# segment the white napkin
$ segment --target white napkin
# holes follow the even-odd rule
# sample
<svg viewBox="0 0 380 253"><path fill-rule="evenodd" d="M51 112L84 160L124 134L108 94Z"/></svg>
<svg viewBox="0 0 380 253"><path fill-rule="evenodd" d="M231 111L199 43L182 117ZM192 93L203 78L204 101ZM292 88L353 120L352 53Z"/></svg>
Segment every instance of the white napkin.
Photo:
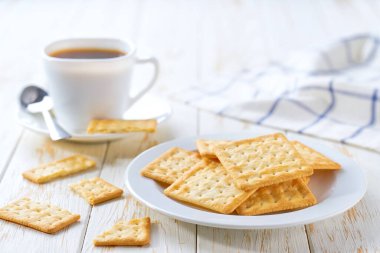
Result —
<svg viewBox="0 0 380 253"><path fill-rule="evenodd" d="M304 134L313 135L380 151L380 61L379 44L380 38L370 35L355 35L324 46L317 49L306 50L295 54L288 61L281 63L273 63L263 69L245 69L230 78L205 85L195 86L172 94L172 97L188 104L226 116L280 129L284 129Z"/></svg>

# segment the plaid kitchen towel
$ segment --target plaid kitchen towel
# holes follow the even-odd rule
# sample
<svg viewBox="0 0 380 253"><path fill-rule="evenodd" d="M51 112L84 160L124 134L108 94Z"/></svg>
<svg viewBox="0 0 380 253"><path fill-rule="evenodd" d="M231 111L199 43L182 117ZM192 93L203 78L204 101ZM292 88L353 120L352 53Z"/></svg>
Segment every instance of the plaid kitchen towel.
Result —
<svg viewBox="0 0 380 253"><path fill-rule="evenodd" d="M273 63L263 69L244 69L233 77L207 84L191 87L186 90L173 93L172 97L194 106L225 116L243 120L262 125L335 140L380 151L380 92L380 59L379 46L380 38L375 36L366 34L351 36L317 49L311 49L294 54L288 61L281 63Z"/></svg>

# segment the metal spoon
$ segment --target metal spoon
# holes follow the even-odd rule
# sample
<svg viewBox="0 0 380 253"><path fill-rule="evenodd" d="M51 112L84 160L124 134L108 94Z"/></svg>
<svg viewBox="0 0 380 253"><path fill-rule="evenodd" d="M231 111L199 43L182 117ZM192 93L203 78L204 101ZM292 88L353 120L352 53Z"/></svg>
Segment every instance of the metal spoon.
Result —
<svg viewBox="0 0 380 253"><path fill-rule="evenodd" d="M20 98L20 103L22 107L32 113L42 113L44 119L47 127L49 131L50 136L53 141L70 138L72 136L64 130L56 121L52 116L50 112L53 106L53 103L47 92L41 88L34 85L26 86L21 93Z"/></svg>

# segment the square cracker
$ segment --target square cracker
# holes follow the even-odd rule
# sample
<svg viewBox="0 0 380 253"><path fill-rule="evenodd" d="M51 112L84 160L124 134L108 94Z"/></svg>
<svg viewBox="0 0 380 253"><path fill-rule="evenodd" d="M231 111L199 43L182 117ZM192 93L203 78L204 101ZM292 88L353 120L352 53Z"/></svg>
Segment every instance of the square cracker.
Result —
<svg viewBox="0 0 380 253"><path fill-rule="evenodd" d="M208 158L217 158L214 151L214 147L221 144L225 144L229 142L225 141L217 140L206 140L200 139L196 141L196 145L199 153L202 155L200 156L204 156Z"/></svg>
<svg viewBox="0 0 380 253"><path fill-rule="evenodd" d="M170 149L157 158L146 166L140 173L144 176L167 184L171 184L183 175L186 171L191 169L197 165L198 163L202 163L202 160L200 156L197 152L188 151L181 148L175 147Z"/></svg>
<svg viewBox="0 0 380 253"><path fill-rule="evenodd" d="M86 199L89 204L94 205L122 196L123 190L115 186L100 178L96 177L97 178L87 179L81 180L80 182L70 185L71 190L78 194L82 197Z"/></svg>
<svg viewBox="0 0 380 253"><path fill-rule="evenodd" d="M316 199L310 190L307 186L302 179L292 179L294 180L286 181L281 183L260 188L255 192L244 202L236 209L237 213L241 215L256 215L287 210L306 207L312 205L316 204Z"/></svg>
<svg viewBox="0 0 380 253"><path fill-rule="evenodd" d="M310 181L311 177L309 176L305 177L302 178L302 179L305 184L308 185Z"/></svg>
<svg viewBox="0 0 380 253"><path fill-rule="evenodd" d="M232 213L235 209L251 195L253 191L246 192L236 187L231 176L227 172L225 168L219 163L208 159L204 164L200 164L196 167L184 174L184 176L177 180L164 191L166 195L172 198L206 208L215 211L226 214Z"/></svg>
<svg viewBox="0 0 380 253"><path fill-rule="evenodd" d="M341 165L333 161L317 151L297 141L291 141L291 142L301 156L302 156L306 163L314 169L341 169Z"/></svg>
<svg viewBox="0 0 380 253"><path fill-rule="evenodd" d="M66 227L80 219L80 215L72 213L68 211L52 205L32 201L28 198L22 198L18 200L13 202L12 202L5 206L0 209L0 218L2 219L32 228L42 232L49 233L49 234L54 233Z"/></svg>
<svg viewBox="0 0 380 253"><path fill-rule="evenodd" d="M106 231L102 234L96 237L93 242L95 246L142 246L150 243L150 217L144 217L146 218L133 219L129 221L120 221L115 224L112 228Z"/></svg>
<svg viewBox="0 0 380 253"><path fill-rule="evenodd" d="M87 133L91 134L100 133L119 133L140 132L156 132L157 122L155 119L145 120L125 120L103 119L95 119L90 121L87 129Z"/></svg>
<svg viewBox="0 0 380 253"><path fill-rule="evenodd" d="M40 184L48 182L58 178L62 177L76 173L93 168L96 164L96 162L89 159L81 155L75 155L56 161L41 165L36 168L26 171L21 175L25 178L32 182Z"/></svg>
<svg viewBox="0 0 380 253"><path fill-rule="evenodd" d="M222 145L217 145L214 150L218 158L235 180L236 185L241 189L246 190L256 189L261 187L286 181L297 178L311 175L313 172L312 168L308 166L293 146L281 132L276 134L268 135L246 140L235 141Z"/></svg>

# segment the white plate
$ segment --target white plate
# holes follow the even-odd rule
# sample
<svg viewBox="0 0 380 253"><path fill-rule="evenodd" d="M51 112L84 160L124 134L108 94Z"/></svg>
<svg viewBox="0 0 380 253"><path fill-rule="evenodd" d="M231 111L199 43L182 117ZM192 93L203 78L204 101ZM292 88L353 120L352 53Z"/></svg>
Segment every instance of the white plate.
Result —
<svg viewBox="0 0 380 253"><path fill-rule="evenodd" d="M171 107L166 100L150 95L146 95L139 100L136 104L123 115L123 119L157 119L158 123L160 123L167 119L172 113ZM27 112L23 110L19 110L18 117L18 122L26 128L38 133L49 136L49 134L41 114L32 114ZM88 134L84 131L79 133L70 133L72 136L72 138L66 140L80 142L102 142L115 140L127 137L137 133L117 134Z"/></svg>
<svg viewBox="0 0 380 253"><path fill-rule="evenodd" d="M315 173L311 178L309 185L312 191L318 200L318 204L304 209L282 213L268 215L250 216L227 215L214 213L206 211L180 203L164 195L163 192L164 188L151 179L141 176L140 172L143 167L168 149L175 146L184 148L190 150L196 149L195 142L197 138L230 140L241 139L253 137L259 135L256 133L248 132L236 134L210 135L177 139L156 146L142 153L131 162L126 171L125 180L128 190L136 199L152 209L171 217L187 222L208 226L235 229L256 229L286 227L310 223L326 219L341 213L347 210L353 206L362 198L366 191L367 183L365 175L362 169L357 166L354 162L338 152L323 145L318 142L298 139L304 143L328 156L342 165L342 169L338 171L315 171Z"/></svg>

